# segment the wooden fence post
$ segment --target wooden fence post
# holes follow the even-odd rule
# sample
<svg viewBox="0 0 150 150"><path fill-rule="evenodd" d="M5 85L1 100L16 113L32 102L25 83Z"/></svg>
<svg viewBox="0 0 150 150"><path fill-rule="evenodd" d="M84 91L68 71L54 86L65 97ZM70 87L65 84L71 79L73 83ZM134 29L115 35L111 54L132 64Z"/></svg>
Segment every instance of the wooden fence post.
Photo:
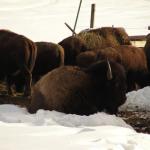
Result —
<svg viewBox="0 0 150 150"><path fill-rule="evenodd" d="M77 14L75 22L73 32L74 30L73 34L73 36L76 28L76 27L79 14L82 2L82 0L80 0L80 1Z"/></svg>
<svg viewBox="0 0 150 150"><path fill-rule="evenodd" d="M93 28L94 27L94 23L95 11L95 4L91 4L91 17L90 24L90 28Z"/></svg>

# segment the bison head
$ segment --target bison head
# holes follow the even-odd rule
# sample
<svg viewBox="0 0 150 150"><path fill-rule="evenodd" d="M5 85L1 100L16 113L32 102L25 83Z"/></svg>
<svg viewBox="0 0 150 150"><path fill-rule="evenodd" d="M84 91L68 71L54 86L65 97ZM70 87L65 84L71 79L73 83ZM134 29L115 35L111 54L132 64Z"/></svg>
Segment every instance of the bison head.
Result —
<svg viewBox="0 0 150 150"><path fill-rule="evenodd" d="M123 66L113 61L104 60L93 64L88 68L85 71L90 74L91 77L94 82L94 84L96 88L96 90L100 90L95 93L99 93L97 96L96 100L96 104L100 112L103 108L104 109L109 113L112 114L116 114L118 110L118 107L124 103L126 99L126 87L127 89L126 80L126 75Z"/></svg>

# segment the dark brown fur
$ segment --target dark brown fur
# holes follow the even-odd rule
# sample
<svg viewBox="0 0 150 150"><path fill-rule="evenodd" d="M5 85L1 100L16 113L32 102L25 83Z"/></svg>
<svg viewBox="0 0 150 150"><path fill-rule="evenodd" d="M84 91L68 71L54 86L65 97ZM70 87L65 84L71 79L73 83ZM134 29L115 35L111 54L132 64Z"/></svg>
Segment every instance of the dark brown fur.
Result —
<svg viewBox="0 0 150 150"><path fill-rule="evenodd" d="M82 39L77 36L71 36L67 38L66 38L60 42L58 43L64 48L65 58L65 65L75 65L76 63L76 56L81 52L85 51L87 49L85 43Z"/></svg>
<svg viewBox="0 0 150 150"><path fill-rule="evenodd" d="M24 94L25 96L29 96L31 93L31 87L32 75L31 73L33 69L35 62L37 50L35 44L29 39L22 35L6 30L0 30L0 75L1 79L7 78L6 79L8 86L8 93L11 94L12 94L11 85L12 87L13 81L13 77L15 77L18 73L22 73L23 77L25 80L25 89Z"/></svg>
<svg viewBox="0 0 150 150"><path fill-rule="evenodd" d="M140 80L141 76L143 79L144 73L145 75L148 71L147 62L144 50L140 48L134 46L128 45L122 45L114 48L121 54L122 59L122 63L126 70L127 74L128 87L128 91L135 90L136 88L136 82L137 84L139 79ZM141 84L140 86L142 87Z"/></svg>
<svg viewBox="0 0 150 150"><path fill-rule="evenodd" d="M55 68L59 67L64 65L64 51L63 47L58 44L57 44L50 42L35 42L35 43L37 47L37 56L34 68L32 74L32 78L33 76L34 83L38 81L41 77L42 76ZM23 87L24 84L24 80L22 79L22 75L18 75L20 76L17 76L17 80L15 82L16 87L17 91L21 91Z"/></svg>
<svg viewBox="0 0 150 150"><path fill-rule="evenodd" d="M129 37L127 33L124 28L120 27L116 27L115 29L114 27L115 36L120 45L131 45L131 42Z"/></svg>
<svg viewBox="0 0 150 150"><path fill-rule="evenodd" d="M53 69L64 65L64 50L62 46L61 45L50 42L35 42L35 43L37 47L37 58L35 64L35 66L33 70L33 78L36 77L34 78L38 77L38 78L42 76Z"/></svg>
<svg viewBox="0 0 150 150"><path fill-rule="evenodd" d="M100 49L91 51L84 52L78 55L77 58L77 64L81 67L87 67L91 64L99 60L107 59L116 61L124 66L127 74L128 90L128 91L135 90L136 88L136 84L138 83L140 87L142 87L148 85L150 82L150 80L148 80L148 73L147 62L144 50L140 48L134 47L136 46L126 45L119 45L114 48L110 47L104 49ZM143 79L143 83L142 81ZM146 81L147 79L147 83Z"/></svg>
<svg viewBox="0 0 150 150"><path fill-rule="evenodd" d="M113 76L112 79L108 78L108 61L102 61L92 65L84 70L74 66L66 66L55 69L44 76L37 82L33 89L31 104L29 108L29 113L35 113L39 109L55 110L60 112L76 114L83 115L87 115L101 111L105 110L111 114L117 113L118 107L124 103L126 98L125 94L126 92L126 81L124 69L122 66L117 63L110 61L110 64Z"/></svg>
<svg viewBox="0 0 150 150"><path fill-rule="evenodd" d="M122 59L121 61L121 56L117 50L111 47L109 47L102 49L98 49L89 51L83 52L78 55L76 59L77 63L78 66L83 67L87 67L91 64L97 62L95 61L104 60L108 60L106 59L110 60L117 61L115 62L121 63Z"/></svg>
<svg viewBox="0 0 150 150"><path fill-rule="evenodd" d="M77 65L81 67L87 67L96 62L97 60L97 52L95 51L84 51L86 52L81 52L76 58Z"/></svg>
<svg viewBox="0 0 150 150"><path fill-rule="evenodd" d="M98 35L99 35L101 41L99 46L98 44L96 48L96 49L109 47L113 47L121 45L131 45L131 43L128 35L124 28L120 27L101 27L101 28L86 30L83 31L78 34L80 35L81 33L90 32L94 33ZM92 37L90 38L93 38L93 42L94 41L94 37ZM94 49L95 49L95 47L91 48ZM92 34L90 35L92 36Z"/></svg>

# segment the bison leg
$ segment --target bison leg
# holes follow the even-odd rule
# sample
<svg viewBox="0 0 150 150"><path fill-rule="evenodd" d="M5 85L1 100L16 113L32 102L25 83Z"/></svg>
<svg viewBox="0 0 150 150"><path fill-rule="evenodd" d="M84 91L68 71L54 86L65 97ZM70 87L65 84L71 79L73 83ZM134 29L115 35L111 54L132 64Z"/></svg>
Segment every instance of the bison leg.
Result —
<svg viewBox="0 0 150 150"><path fill-rule="evenodd" d="M13 82L12 76L8 75L6 79L6 83L7 85L6 84L7 88L8 95L15 96L12 88Z"/></svg>
<svg viewBox="0 0 150 150"><path fill-rule="evenodd" d="M25 83L24 96L26 97L31 96L31 85L32 79L32 75L28 68L26 66L22 71L23 75L25 79Z"/></svg>

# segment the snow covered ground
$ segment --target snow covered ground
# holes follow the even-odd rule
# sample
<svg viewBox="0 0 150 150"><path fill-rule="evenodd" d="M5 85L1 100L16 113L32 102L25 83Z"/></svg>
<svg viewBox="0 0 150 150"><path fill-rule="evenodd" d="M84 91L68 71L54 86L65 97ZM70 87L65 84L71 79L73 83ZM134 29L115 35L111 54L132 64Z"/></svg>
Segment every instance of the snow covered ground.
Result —
<svg viewBox="0 0 150 150"><path fill-rule="evenodd" d="M40 110L35 114L30 114L23 108L13 105L0 105L0 150L53 150L150 150L150 135L138 133L134 130L120 118L114 115L110 115L103 113L99 113L88 116L81 116L61 113L54 111L48 111ZM45 41L58 42L67 36L72 34L64 24L66 22L73 28L78 7L79 0L39 0L41 1L33 0L0 0L0 28L10 29L11 30L25 35L35 41ZM95 27L108 26L124 26L129 35L148 34L147 28L149 24L150 12L150 0L97 0L83 0L76 31L78 32L83 29L89 28L91 3L96 3ZM134 91L127 94L127 102L119 109L124 110L145 110L150 111L150 87L146 87L138 91Z"/></svg>
<svg viewBox="0 0 150 150"><path fill-rule="evenodd" d="M50 111L40 110L35 114L29 114L25 108L21 108L17 106L13 105L8 105L0 105L0 149L5 150L24 150L28 149L33 150L47 150L51 149L56 150L108 150L149 150L150 144L150 135L146 134L138 133L129 125L123 121L123 119L114 115L109 115L103 112L102 112L88 116L82 116L71 114L66 114L54 111ZM119 109L124 110L150 110L150 87L146 87L140 90L131 92L127 94L128 99L126 103Z"/></svg>

